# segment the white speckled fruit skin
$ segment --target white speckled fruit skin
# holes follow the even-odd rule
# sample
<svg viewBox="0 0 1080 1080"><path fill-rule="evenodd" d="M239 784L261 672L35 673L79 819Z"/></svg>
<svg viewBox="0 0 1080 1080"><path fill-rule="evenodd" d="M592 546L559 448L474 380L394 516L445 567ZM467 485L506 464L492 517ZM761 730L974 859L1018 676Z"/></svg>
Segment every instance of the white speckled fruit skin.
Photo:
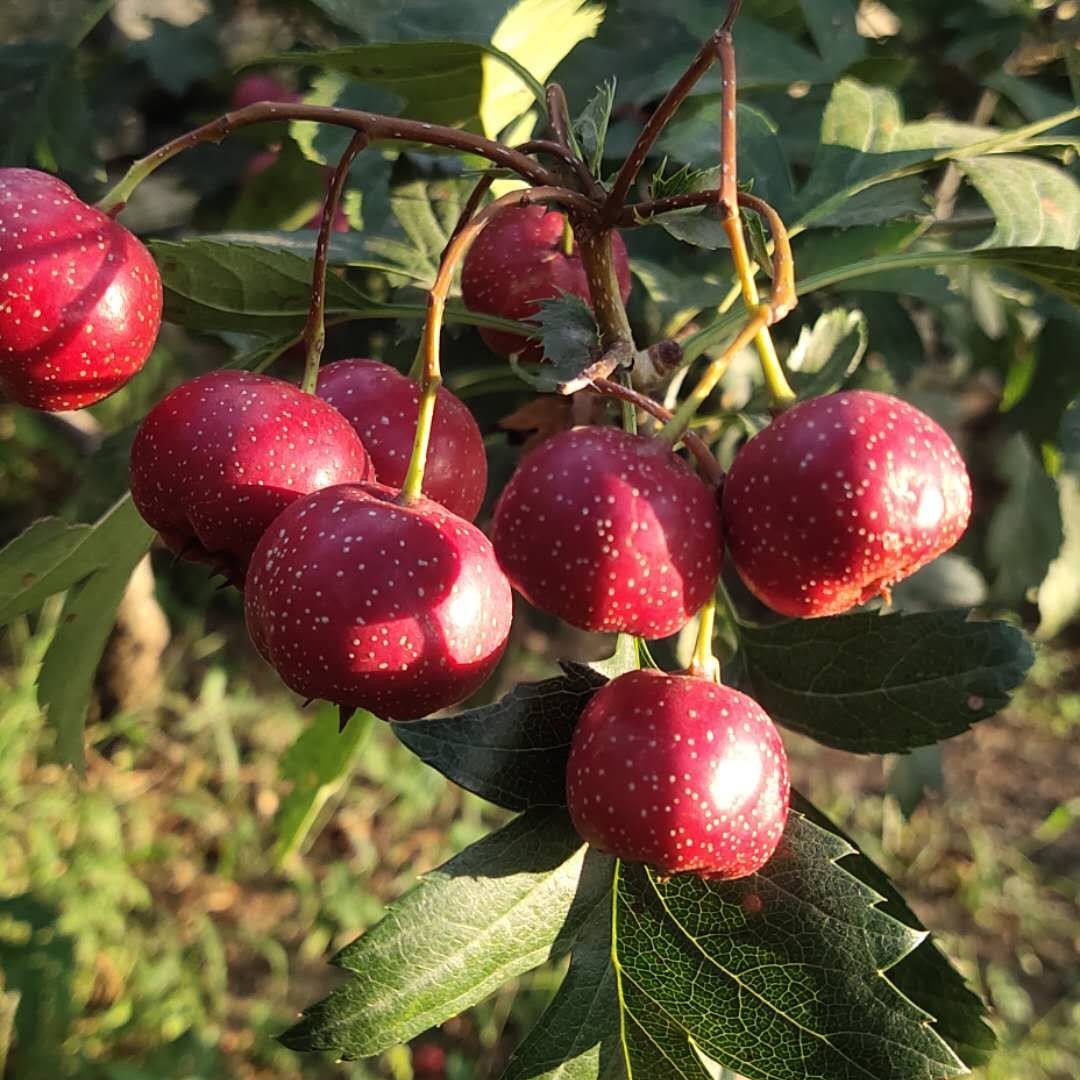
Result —
<svg viewBox="0 0 1080 1080"><path fill-rule="evenodd" d="M254 546L275 517L295 498L335 484L371 479L372 472L367 453L351 424L329 404L285 381L261 374L224 370L197 376L173 390L148 413L135 436L130 459L131 492L139 512L173 552L216 565L234 581L241 580Z"/></svg>
<svg viewBox="0 0 1080 1080"><path fill-rule="evenodd" d="M735 879L754 873L767 862L780 842L787 818L790 795L787 760L780 734L767 714L748 696L697 677L645 670L626 673L600 689L586 707L573 736L567 770L567 802L575 828L589 844L626 860L650 864L663 874L693 872L710 878Z"/></svg>
<svg viewBox="0 0 1080 1080"><path fill-rule="evenodd" d="M373 359L347 359L329 364L319 372L316 393L345 415L359 435L371 459L377 481L399 489L404 483L413 447L417 423L420 393L418 384L389 365ZM444 387L437 394L422 489L424 495L467 520L474 520L482 505L487 486L487 463L482 434L466 405Z"/></svg>
<svg viewBox="0 0 1080 1080"><path fill-rule="evenodd" d="M870 600L953 546L963 534L970 518L972 497L968 472L956 447L943 428L917 409L891 395L855 389L809 400L791 408L741 448L723 485L724 530L732 559L747 588L776 612L797 617L834 615Z"/></svg>
<svg viewBox="0 0 1080 1080"><path fill-rule="evenodd" d="M664 443L609 427L585 427L559 433L527 453L502 494L495 510L491 534L497 555L512 584L539 608L585 630L630 633L649 639L676 633L702 605L713 590L720 568L722 543L719 510L714 492Z"/></svg>
<svg viewBox="0 0 1080 1080"><path fill-rule="evenodd" d="M0 390L16 403L49 412L85 407L115 392L140 370L154 346L161 323L162 287L159 272L147 249L121 225L79 199L67 185L48 174L28 169L0 169Z"/></svg>
<svg viewBox="0 0 1080 1080"><path fill-rule="evenodd" d="M527 322L539 310L540 302L568 292L590 303L587 275L578 250L567 256L563 250L564 214L538 206L510 207L495 216L474 240L465 257L462 272L462 295L468 310ZM492 351L502 355L519 354L521 360L538 362L544 358L540 343L503 331L480 327L481 336ZM628 256L622 237L616 232L612 240L616 272L623 301L630 295L631 281Z"/></svg>
<svg viewBox="0 0 1080 1080"><path fill-rule="evenodd" d="M247 622L252 641L289 687L301 695L368 710L385 719L414 719L462 701L486 681L505 649L512 617L511 590L486 537L474 526L422 496L408 506L397 505L398 491L375 483L336 486L294 502L269 528L253 555L245 590Z"/></svg>

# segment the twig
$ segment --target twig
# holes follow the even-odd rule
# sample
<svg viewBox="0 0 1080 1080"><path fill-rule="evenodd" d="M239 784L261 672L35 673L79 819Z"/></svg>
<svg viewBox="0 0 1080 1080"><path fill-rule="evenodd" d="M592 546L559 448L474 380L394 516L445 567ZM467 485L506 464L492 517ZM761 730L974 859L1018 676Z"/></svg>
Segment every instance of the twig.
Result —
<svg viewBox="0 0 1080 1080"><path fill-rule="evenodd" d="M341 195L349 170L358 153L368 145L368 136L362 132L356 132L351 139L334 172L325 200L315 250L309 312L302 339L305 346L305 365L301 388L308 393L315 393L319 367L325 342L325 303L327 268L330 237Z"/></svg>

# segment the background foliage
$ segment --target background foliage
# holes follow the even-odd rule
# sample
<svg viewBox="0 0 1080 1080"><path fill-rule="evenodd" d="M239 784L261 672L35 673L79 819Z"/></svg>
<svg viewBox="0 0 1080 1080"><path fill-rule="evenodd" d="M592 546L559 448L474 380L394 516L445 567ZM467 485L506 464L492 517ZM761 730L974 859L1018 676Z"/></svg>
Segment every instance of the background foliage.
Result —
<svg viewBox="0 0 1080 1080"><path fill-rule="evenodd" d="M296 124L251 132L182 157L140 187L123 220L151 238L167 287L168 326L143 374L76 424L0 405L0 541L61 506L72 527L38 526L29 538L37 581L0 580L0 867L0 1054L15 1031L8 1073L18 1077L423 1077L404 1048L356 1065L298 1057L272 1039L337 981L322 960L380 917L385 903L508 815L448 784L377 725L353 722L343 749L330 711L300 711L251 657L236 597L154 554L155 585L123 592L150 539L120 497L132 425L166 389L199 371L229 363L297 373L290 349L306 314L308 222L344 136ZM1035 631L1042 644L1032 681L1006 714L939 749L932 740L964 729L1004 686L953 685L953 721L937 729L919 711L939 691L907 686L909 722L930 746L885 761L855 757L859 715L838 699L812 731L836 750L788 734L797 784L881 862L992 1006L1004 1049L980 1072L989 1080L1071 1077L1080 1072L1080 1010L1073 953L1077 920L1077 615L1080 610L1080 370L1075 363L1080 275L1067 259L1080 238L1080 191L1072 164L1080 123L1045 124L1073 108L1079 76L1076 5L972 0L962 3L749 2L739 28L741 175L793 225L802 304L778 332L803 388L817 393L843 382L902 393L958 432L976 484L976 521L961 546L897 590L906 625L890 648L923 650L951 629L931 608L971 606ZM626 152L648 106L674 79L718 17L706 0L667 3L473 0L469 3L53 2L0 12L0 162L58 170L90 198L134 156L224 109L244 64L270 59L284 82L319 100L527 137L529 97L493 48L564 84L576 112L608 73L616 76L607 160ZM359 158L345 199L351 231L335 242L334 259L350 276L330 279L331 356L375 355L406 366L415 350L423 295L468 183L444 155L381 148ZM636 275L630 313L640 341L683 331L724 336L726 321L709 315L731 288L715 222L695 212L627 236ZM417 1042L445 1048L450 1078L497 1076L557 989L566 958L560 956ZM471 403L487 433L496 492L529 431L561 421L558 402L516 413L532 392L465 327L458 309L447 345L448 382ZM704 184L717 155L718 82L708 77L664 137L656 187ZM552 656L599 657L611 649L532 614L522 617L492 698L518 680L554 676ZM799 686L779 685L766 640L744 632L743 676L778 716ZM563 993L605 979L603 934L586 921ZM751 356L724 381L723 405L755 411L763 401ZM996 645L991 630L965 641L973 680ZM702 427L729 454L740 431L717 414ZM814 634L788 643L813 669ZM279 155L256 176L250 162L272 144ZM527 1041L508 1076L531 1076ZM121 597L121 631L105 640ZM173 631L165 645L155 595ZM659 650L673 664L681 643Z"/></svg>

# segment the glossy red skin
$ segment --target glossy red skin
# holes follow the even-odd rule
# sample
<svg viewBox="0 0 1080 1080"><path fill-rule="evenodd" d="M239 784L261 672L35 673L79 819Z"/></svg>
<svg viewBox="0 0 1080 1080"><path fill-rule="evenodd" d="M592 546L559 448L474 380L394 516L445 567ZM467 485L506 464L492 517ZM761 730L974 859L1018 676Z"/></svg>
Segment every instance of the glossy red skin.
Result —
<svg viewBox="0 0 1080 1080"><path fill-rule="evenodd" d="M165 396L147 415L136 434L131 453L131 492L140 514L174 552L215 565L235 581L241 581L256 543L275 517L296 498L331 485L369 479L373 473L367 453L349 422L324 401L280 379L242 371L214 371L185 382Z"/></svg>
<svg viewBox="0 0 1080 1080"><path fill-rule="evenodd" d="M467 308L472 311L517 320L528 320L539 311L540 301L555 298L565 291L589 302L590 296L585 269L577 249L568 257L563 250L564 214L537 206L510 207L495 216L474 240L465 256L462 272L462 293ZM504 355L519 353L522 360L538 362L544 358L540 343L507 332L480 328L481 337L494 352ZM613 238L613 250L621 295L626 301L631 287L629 262L624 242L616 232Z"/></svg>
<svg viewBox="0 0 1080 1080"><path fill-rule="evenodd" d="M253 556L245 591L248 630L256 646L290 688L303 696L368 710L387 720L416 719L465 699L487 680L504 651L511 624L511 592L488 540L476 527L422 496L407 507L396 504L400 492L376 483L338 485L294 502L264 535Z"/></svg>
<svg viewBox="0 0 1080 1080"><path fill-rule="evenodd" d="M140 370L153 349L161 323L162 287L159 272L147 249L128 230L79 199L66 184L47 174L32 169L0 169L0 390L15 402L41 410L56 411L86 407L115 392Z"/></svg>
<svg viewBox="0 0 1080 1080"><path fill-rule="evenodd" d="M954 545L966 529L971 513L971 485L962 457L945 431L922 412L890 395L856 389L809 400L790 409L752 439L739 451L724 484L723 505L725 531L731 557L746 586L769 607L787 616L812 617L839 614L882 593Z"/></svg>
<svg viewBox="0 0 1080 1080"><path fill-rule="evenodd" d="M572 739L567 772L567 802L575 828L589 844L629 861L648 863L664 875L691 871L709 878L736 879L756 872L771 858L782 836L788 813L790 791L786 756L779 732L767 714L748 696L698 677L645 670L623 674L597 691L584 711Z"/></svg>
<svg viewBox="0 0 1080 1080"><path fill-rule="evenodd" d="M372 460L376 481L398 489L403 485L411 456L417 423L420 394L418 384L389 365L372 359L348 359L331 363L320 370L316 392L350 420ZM440 387L435 408L422 489L424 495L469 521L474 520L483 502L487 481L487 462L482 435L468 407L447 389Z"/></svg>
<svg viewBox="0 0 1080 1080"><path fill-rule="evenodd" d="M714 492L676 455L659 441L608 427L585 427L559 433L528 452L502 493L494 514L492 537L500 562L514 586L536 606L578 627L593 631L626 632L648 638L664 637L679 631L712 593L720 570L722 542L719 510Z"/></svg>
<svg viewBox="0 0 1080 1080"><path fill-rule="evenodd" d="M233 90L230 106L233 111L264 101L290 103L300 101L300 95L289 89L275 76L264 73L251 73L239 79Z"/></svg>

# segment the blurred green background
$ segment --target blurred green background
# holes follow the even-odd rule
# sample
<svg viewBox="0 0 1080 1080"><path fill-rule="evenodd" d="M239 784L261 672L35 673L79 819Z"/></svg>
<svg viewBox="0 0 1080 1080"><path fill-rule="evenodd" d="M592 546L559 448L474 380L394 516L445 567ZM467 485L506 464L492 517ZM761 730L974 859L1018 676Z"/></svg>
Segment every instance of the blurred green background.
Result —
<svg viewBox="0 0 1080 1080"><path fill-rule="evenodd" d="M60 616L59 598L0 633L0 1000L0 1047L16 1037L6 1074L19 1080L199 1080L309 1077L478 1080L497 1073L558 984L559 971L545 970L507 986L485 1004L381 1059L351 1065L300 1057L277 1046L273 1036L337 981L326 960L422 875L504 818L415 760L379 722L358 734L350 772L327 780L299 820L290 794L312 786L302 733L337 723L327 708L300 709L246 643L239 597L157 550L132 584L97 680L88 724L86 777L49 763L54 734L38 709L33 680ZM859 759L789 736L795 782L883 864L974 985L990 1000L1003 1045L982 1080L1066 1080L1080 1076L1080 793L1080 632L1067 625L1045 636L1032 677L1006 714L947 744L898 759ZM299 45L324 47L353 38L327 15L335 5L261 0L118 0L113 4L56 1L0 7L0 100L6 111L5 159L58 169L90 198L134 156L228 107L242 64ZM947 295L895 310L880 293L853 294L875 318L864 384L897 389L898 356L917 357L902 389L961 431L976 482L979 521L961 550L897 590L901 607L972 604L1037 628L1036 581L1005 596L987 558L987 529L1011 534L1016 552L1045 546L1047 438L1076 386L1077 319L1058 302L1034 311L1031 295L994 293L981 278L957 276ZM957 4L861 2L857 28L874 49L853 73L899 91L913 118L929 113L1008 126L1068 104L1078 82L1076 3L974 0ZM0 404L0 543L45 513L90 521L125 489L126 450L134 424L170 386L228 360L247 340L165 328L151 363L124 391L84 414L54 419ZM136 232L171 237L191 228L299 228L317 207L323 176L282 133L257 133L185 156L142 187L123 219ZM613 1L598 34L558 70L578 104L609 66L619 67L620 95L611 148L626 144L646 107L691 54L721 6L678 0L662 6ZM496 426L530 397L469 330L451 333L447 368L489 432L495 490L519 443ZM603 656L607 642L559 628L522 608L509 654L487 696L552 671L555 656ZM509 3L398 6L375 1L352 5L375 37L469 26L497 21ZM778 121L797 174L808 158L829 86L764 82L749 97ZM407 365L417 327L378 323L333 329L329 356L374 354ZM779 36L808 47L805 10L789 1L747 4L747 14ZM630 314L643 341L671 323L673 311L638 282ZM380 221L386 177L353 177L352 227ZM395 160L392 184L439 172L428 155ZM677 263L682 275L715 273L715 254L696 250ZM631 254L649 261L669 258L657 239L631 237ZM281 152L262 185L250 163L273 142ZM955 228L987 227L960 193ZM934 198L958 198L944 169L931 178ZM308 89L310 72L279 70L289 88ZM780 332L789 346L813 303ZM287 355L274 370L288 378L297 363ZM742 394L738 366L727 391Z"/></svg>

